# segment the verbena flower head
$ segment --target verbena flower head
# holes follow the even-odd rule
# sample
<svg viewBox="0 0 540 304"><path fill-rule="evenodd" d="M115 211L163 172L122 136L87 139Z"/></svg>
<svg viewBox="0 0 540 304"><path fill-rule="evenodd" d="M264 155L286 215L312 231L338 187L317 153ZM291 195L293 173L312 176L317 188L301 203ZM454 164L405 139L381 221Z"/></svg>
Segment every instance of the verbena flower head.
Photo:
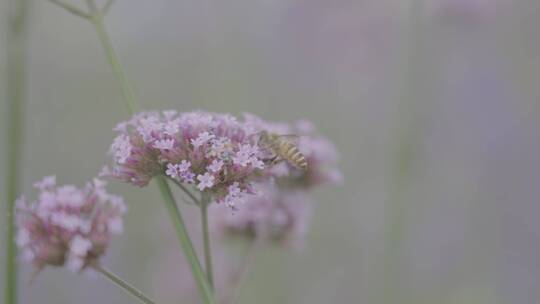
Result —
<svg viewBox="0 0 540 304"><path fill-rule="evenodd" d="M267 190L261 191L265 195L253 196L249 196L243 205L232 213L230 210L224 210L223 206L217 205L209 209L211 218L212 229L217 235L222 237L237 236L265 241L270 241L293 247L301 247L311 215L311 203L305 191L280 190L271 185L266 185Z"/></svg>
<svg viewBox="0 0 540 304"><path fill-rule="evenodd" d="M23 258L31 262L38 272L47 265L58 266L66 265L72 270L78 272L95 262L105 253L112 235L122 233L123 229L122 217L126 211L126 207L121 197L107 193L105 189L105 182L95 179L82 189L71 185L56 186L55 176L49 176L33 185L40 191L37 200L29 203L24 197L19 198L16 205L18 232L16 242L22 253Z"/></svg>
<svg viewBox="0 0 540 304"><path fill-rule="evenodd" d="M286 161L281 162L268 168L268 172L273 178L274 183L257 183L258 191L263 195L246 197L244 204L234 212L228 212L220 206L211 209L213 228L218 235L225 236L239 235L246 237L273 241L297 247L302 244L307 228L311 212L311 204L308 195L310 190L318 185L339 183L342 179L341 173L337 167L338 155L336 148L331 142L317 133L312 123L303 120L293 124L267 122L253 115L245 114L245 122L257 131L263 130L280 135L297 135L296 145L307 161L307 170L297 169Z"/></svg>
<svg viewBox="0 0 540 304"><path fill-rule="evenodd" d="M211 194L215 201L233 205L245 195L253 192L251 185L252 181L265 176L264 153L257 144L257 133L259 129L254 125L247 122L241 122L231 115L205 112L197 112L177 113L172 110L161 112L146 112L137 114L128 121L121 123L114 129L119 133L111 147L115 163L112 169L104 168L103 176L110 176L138 186L146 186L153 176L165 175L181 183L189 184L201 191Z"/></svg>

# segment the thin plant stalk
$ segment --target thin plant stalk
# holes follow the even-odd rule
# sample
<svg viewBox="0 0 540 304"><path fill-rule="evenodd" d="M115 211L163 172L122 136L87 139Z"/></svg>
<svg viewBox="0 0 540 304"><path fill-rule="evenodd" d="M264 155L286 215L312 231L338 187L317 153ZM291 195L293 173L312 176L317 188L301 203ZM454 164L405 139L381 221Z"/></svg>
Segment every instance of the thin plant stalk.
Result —
<svg viewBox="0 0 540 304"><path fill-rule="evenodd" d="M395 137L395 145L393 153L391 179L389 184L385 233L385 239L383 259L383 285L381 291L381 303L389 304L399 302L406 302L406 296L399 288L400 268L400 257L407 218L407 201L406 197L411 175L413 158L417 139L415 135L418 117L416 116L418 108L417 100L421 98L418 91L420 74L422 39L422 16L423 0L411 0L408 9L408 23L404 54L402 62L401 86L396 95L401 98L397 114L397 131Z"/></svg>
<svg viewBox="0 0 540 304"><path fill-rule="evenodd" d="M205 274L201 266L198 258L188 234L179 209L176 203L170 188L164 176L156 176L155 178L165 202L167 208L176 230L178 239L186 257L200 293L203 297L204 303L215 303L212 290Z"/></svg>
<svg viewBox="0 0 540 304"><path fill-rule="evenodd" d="M6 197L6 226L5 267L5 277L4 304L17 304L17 278L18 270L16 257L17 251L15 244L15 222L14 218L15 202L19 190L20 170L20 162L22 135L24 96L26 85L26 58L25 53L26 47L27 1L23 0L16 1L9 1L7 32L7 56L6 93L7 100L6 108L7 117L3 118L7 120L7 141L5 154L6 158Z"/></svg>
<svg viewBox="0 0 540 304"><path fill-rule="evenodd" d="M213 295L206 277L205 277L183 221L180 211L177 206L169 186L164 177L156 177L157 182L169 213L173 222L183 251L190 266L195 280L199 288L200 293L204 300L204 303L214 303ZM94 13L92 20L96 28L100 40L105 51L110 64L122 88L123 96L127 102L127 106L130 114L134 114L136 108L135 99L132 91L123 69L119 62L103 23L103 17L101 13ZM90 9L97 12L96 8L93 1L89 0Z"/></svg>
<svg viewBox="0 0 540 304"><path fill-rule="evenodd" d="M198 199L180 182L175 179L171 178L168 179L170 180L176 184L191 200L193 204L198 205L200 205L200 203Z"/></svg>
<svg viewBox="0 0 540 304"><path fill-rule="evenodd" d="M244 260L240 269L235 275L232 279L232 287L228 293L223 299L222 304L229 304L238 303L238 299L241 294L242 288L245 284L251 268L254 263L256 257L260 251L263 246L264 242L263 237L258 236L249 243L247 251Z"/></svg>
<svg viewBox="0 0 540 304"><path fill-rule="evenodd" d="M169 186L164 177L160 176L155 178L174 226L183 251L192 271L193 276L197 284L201 296L205 304L211 304L215 303L213 293L206 278L192 244L183 221L180 211L177 206ZM86 0L87 4L91 12L89 18L85 18L93 23L110 65L121 86L123 96L130 115L133 115L137 109L135 98L132 90L123 68L119 61L115 52L104 24L104 11L97 6L94 0ZM49 0L54 3L61 1L59 0ZM107 11L111 4L106 4ZM73 8L83 13L80 9ZM82 14L74 14L80 16Z"/></svg>
<svg viewBox="0 0 540 304"><path fill-rule="evenodd" d="M89 0L88 3L92 14L90 20L94 24L98 37L107 57L108 61L111 66L114 73L119 82L129 112L132 116L137 108L134 94L125 72L120 63L105 27L103 14L96 6L93 0Z"/></svg>
<svg viewBox="0 0 540 304"><path fill-rule="evenodd" d="M103 275L108 279L127 293L141 301L142 303L149 304L155 304L155 302L150 299L137 289L107 269L97 263L96 265L93 265L93 269Z"/></svg>
<svg viewBox="0 0 540 304"><path fill-rule="evenodd" d="M209 196L203 193L201 197L200 211L201 215L202 234L203 238L203 243L205 263L205 267L207 275L207 278L211 288L214 288L213 276L212 254L211 250L209 230L208 219L208 207L210 203Z"/></svg>

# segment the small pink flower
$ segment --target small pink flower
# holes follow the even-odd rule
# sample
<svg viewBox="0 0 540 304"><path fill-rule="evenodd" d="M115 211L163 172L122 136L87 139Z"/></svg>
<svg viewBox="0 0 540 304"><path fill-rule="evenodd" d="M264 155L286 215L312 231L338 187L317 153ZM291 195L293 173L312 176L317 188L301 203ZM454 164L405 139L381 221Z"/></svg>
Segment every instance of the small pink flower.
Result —
<svg viewBox="0 0 540 304"><path fill-rule="evenodd" d="M153 147L160 150L172 150L174 146L174 140L172 139L162 139L164 140L159 140L154 142Z"/></svg>
<svg viewBox="0 0 540 304"><path fill-rule="evenodd" d="M258 167L264 167L263 163L257 157L259 152L259 148L255 145L247 144L242 145L233 158L233 162L238 165L245 167L249 164L255 165Z"/></svg>
<svg viewBox="0 0 540 304"><path fill-rule="evenodd" d="M192 139L191 142L195 149L203 145L215 137L214 135L209 133L205 131L205 132L200 133L196 139Z"/></svg>
<svg viewBox="0 0 540 304"><path fill-rule="evenodd" d="M82 256L84 257L92 247L92 242L89 240L78 235L70 242L70 252L78 256Z"/></svg>
<svg viewBox="0 0 540 304"><path fill-rule="evenodd" d="M182 172L187 172L191 166L191 163L189 161L183 160L182 160L180 164L178 166L179 171Z"/></svg>
<svg viewBox="0 0 540 304"><path fill-rule="evenodd" d="M214 173L218 173L216 172L220 171L223 166L223 161L214 159L211 164L207 167L209 171L213 172Z"/></svg>
<svg viewBox="0 0 540 304"><path fill-rule="evenodd" d="M178 164L174 164L168 163L167 166L166 172L165 172L167 176L170 176L171 178L175 178L179 176L180 173L179 166Z"/></svg>
<svg viewBox="0 0 540 304"><path fill-rule="evenodd" d="M207 188L211 188L214 184L214 180L215 180L214 176L207 172L203 175L198 175L197 178L198 182L199 180L199 185L198 183L197 188L201 191L202 191Z"/></svg>
<svg viewBox="0 0 540 304"><path fill-rule="evenodd" d="M169 136L174 136L180 131L179 122L178 120L173 120L166 123L164 129L164 134L168 135Z"/></svg>
<svg viewBox="0 0 540 304"><path fill-rule="evenodd" d="M126 159L131 155L131 148L130 140L128 136L124 134L121 134L116 138L111 146L111 150L113 153L116 163L117 161L120 165L121 164L125 163Z"/></svg>
<svg viewBox="0 0 540 304"><path fill-rule="evenodd" d="M186 172L182 172L180 176L182 182L191 184L195 183L194 177L195 179L195 175L193 172L189 171L184 171Z"/></svg>
<svg viewBox="0 0 540 304"><path fill-rule="evenodd" d="M44 190L55 186L56 184L56 177L54 176L45 176L42 181L36 182L33 186L38 189L43 191Z"/></svg>

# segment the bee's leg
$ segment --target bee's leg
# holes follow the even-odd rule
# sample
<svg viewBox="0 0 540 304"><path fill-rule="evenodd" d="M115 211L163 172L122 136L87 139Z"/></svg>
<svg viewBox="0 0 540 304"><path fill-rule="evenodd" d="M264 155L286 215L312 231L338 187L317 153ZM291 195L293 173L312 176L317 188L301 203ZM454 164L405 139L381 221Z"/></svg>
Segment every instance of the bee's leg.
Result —
<svg viewBox="0 0 540 304"><path fill-rule="evenodd" d="M278 155L277 155L275 156L270 160L270 164L273 165L275 165L285 160Z"/></svg>

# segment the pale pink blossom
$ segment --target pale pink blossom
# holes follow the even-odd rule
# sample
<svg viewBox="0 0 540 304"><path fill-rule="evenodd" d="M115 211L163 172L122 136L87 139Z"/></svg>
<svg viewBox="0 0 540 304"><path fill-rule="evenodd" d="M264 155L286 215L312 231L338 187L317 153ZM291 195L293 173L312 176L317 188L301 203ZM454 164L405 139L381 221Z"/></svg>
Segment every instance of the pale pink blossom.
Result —
<svg viewBox="0 0 540 304"><path fill-rule="evenodd" d="M172 150L174 146L174 140L172 139L164 139L162 140L158 140L154 142L153 147L160 150Z"/></svg>
<svg viewBox="0 0 540 304"><path fill-rule="evenodd" d="M182 172L186 172L190 169L191 165L190 161L182 160L178 166L179 171Z"/></svg>
<svg viewBox="0 0 540 304"><path fill-rule="evenodd" d="M173 164L169 163L168 165L167 163L166 175L171 177L172 178L176 178L178 177L180 173L179 166L178 164Z"/></svg>
<svg viewBox="0 0 540 304"><path fill-rule="evenodd" d="M96 262L105 253L112 235L121 233L123 225L122 218L127 209L121 197L107 193L105 189L105 182L95 179L82 188L69 185L55 187L54 178L46 177L43 181L36 183L35 187L41 191L36 201L29 203L22 196L17 203L17 244L21 251L24 259L30 261L38 271L47 265L61 266L67 263L68 267L77 272L83 270L92 263Z"/></svg>
<svg viewBox="0 0 540 304"><path fill-rule="evenodd" d="M201 191L202 191L207 188L211 188L214 184L214 180L215 180L214 176L207 172L202 175L198 175L197 178L197 179L199 182L197 186L197 188Z"/></svg>
<svg viewBox="0 0 540 304"><path fill-rule="evenodd" d="M197 138L191 140L192 145L196 148L197 148L203 145L215 137L214 135L207 132L203 132L199 134Z"/></svg>
<svg viewBox="0 0 540 304"><path fill-rule="evenodd" d="M302 247L311 214L311 202L305 191L280 190L274 186L267 186L262 195L242 195L236 190L231 190L230 193L237 193L241 199L241 208L234 208L232 212L227 210L225 206L216 206L210 210L212 232L219 236L224 237L237 236L261 241L272 242L296 248Z"/></svg>
<svg viewBox="0 0 540 304"><path fill-rule="evenodd" d="M210 172L216 173L220 171L224 164L222 160L214 159L211 164L207 167Z"/></svg>

